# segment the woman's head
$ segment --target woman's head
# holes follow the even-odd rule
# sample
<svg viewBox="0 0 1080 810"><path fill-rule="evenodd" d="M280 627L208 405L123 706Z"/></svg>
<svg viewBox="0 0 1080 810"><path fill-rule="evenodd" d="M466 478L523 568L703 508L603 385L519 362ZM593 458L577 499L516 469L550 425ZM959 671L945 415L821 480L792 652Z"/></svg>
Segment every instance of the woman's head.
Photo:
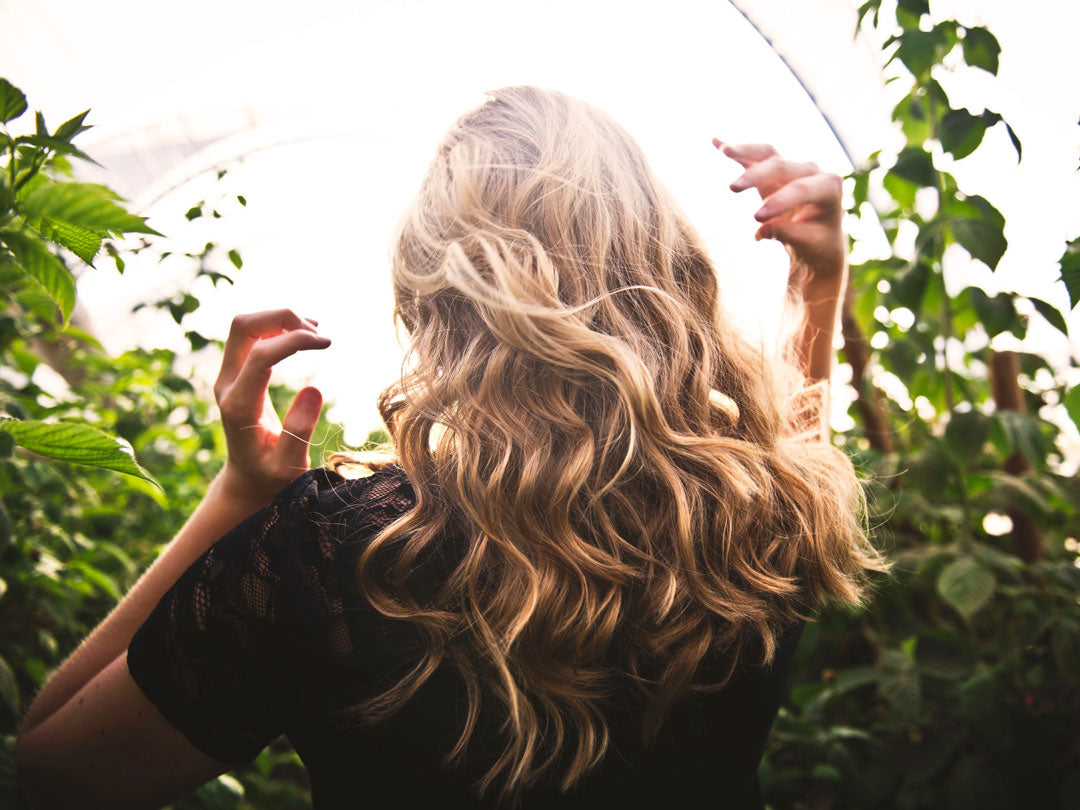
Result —
<svg viewBox="0 0 1080 810"><path fill-rule="evenodd" d="M444 658L456 666L470 690L470 713L454 756L463 753L481 700L502 709L508 745L485 779L511 792L554 770L562 786L573 785L605 753L607 701L619 690L638 690L646 700L644 733L655 733L665 710L694 683L706 654L719 652L732 670L742 655L769 661L782 626L832 597L854 602L860 595L863 567L878 564L860 523L861 491L849 460L812 430L799 430L794 410L802 380L791 365L750 345L723 317L716 275L699 238L652 173L634 140L603 112L559 93L519 86L500 90L450 127L402 224L391 260L398 315L412 336L412 364L379 401L399 458L418 495L418 507L374 539L361 562L360 580L377 610L416 623L429 639L428 657L393 689L364 706L374 719L399 707ZM450 536L461 538L460 561L436 598L421 605L407 587L409 568Z"/></svg>

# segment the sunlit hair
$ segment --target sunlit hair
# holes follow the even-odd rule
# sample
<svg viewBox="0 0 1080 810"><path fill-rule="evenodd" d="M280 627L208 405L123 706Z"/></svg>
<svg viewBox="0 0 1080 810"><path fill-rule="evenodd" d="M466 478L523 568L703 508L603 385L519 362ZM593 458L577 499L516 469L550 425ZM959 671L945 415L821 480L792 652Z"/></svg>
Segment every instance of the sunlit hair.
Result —
<svg viewBox="0 0 1080 810"><path fill-rule="evenodd" d="M780 631L830 598L851 604L862 598L865 569L884 565L865 536L863 494L849 458L824 439L820 416L805 419L805 386L793 364L748 342L723 315L717 276L699 237L650 170L637 143L604 112L561 94L529 87L502 88L450 127L400 228L391 260L398 316L411 335L411 360L400 382L382 393L379 404L398 458L417 495L417 506L375 537L359 562L359 583L379 613L415 624L426 641L426 655L397 684L360 707L375 722L400 708L444 660L456 667L468 689L468 717L447 762L463 757L483 703L503 719L504 750L477 787L512 797L542 777L568 790L603 758L608 742L606 715L613 695L640 694L643 738L654 737L668 708L688 691L722 685L740 663L771 662ZM409 570L454 537L457 565L434 598L410 592ZM725 663L710 681L697 678L706 656Z"/></svg>

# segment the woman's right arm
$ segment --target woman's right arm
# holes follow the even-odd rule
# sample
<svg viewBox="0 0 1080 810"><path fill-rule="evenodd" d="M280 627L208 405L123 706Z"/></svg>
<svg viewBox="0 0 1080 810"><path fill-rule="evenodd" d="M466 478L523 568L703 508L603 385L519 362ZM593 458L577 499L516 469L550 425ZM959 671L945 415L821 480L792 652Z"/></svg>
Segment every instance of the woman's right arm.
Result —
<svg viewBox="0 0 1080 810"><path fill-rule="evenodd" d="M767 144L728 145L714 138L714 145L745 168L745 172L730 185L736 193L755 187L764 202L754 217L761 223L754 237L776 239L785 245L791 258L789 285L800 293L805 306L805 317L796 347L804 373L810 381L829 380L833 359L832 339L846 284L847 264L847 242L842 227L842 181L839 175L823 172L813 163L796 163L784 160Z"/></svg>

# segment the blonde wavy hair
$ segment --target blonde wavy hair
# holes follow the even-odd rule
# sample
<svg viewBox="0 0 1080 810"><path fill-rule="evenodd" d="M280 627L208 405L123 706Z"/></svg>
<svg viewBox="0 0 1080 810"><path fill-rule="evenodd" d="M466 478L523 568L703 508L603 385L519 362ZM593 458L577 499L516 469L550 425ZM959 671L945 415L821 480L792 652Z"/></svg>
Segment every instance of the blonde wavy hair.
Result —
<svg viewBox="0 0 1080 810"><path fill-rule="evenodd" d="M411 335L411 358L400 381L383 392L379 404L401 466L415 489L417 506L375 537L359 562L359 585L381 614L415 624L427 644L422 660L394 686L361 705L366 718L377 722L399 709L445 660L457 668L467 688L468 713L448 764L463 757L484 701L501 713L506 749L478 783L481 794L496 783L509 799L544 776L567 791L603 759L610 735L604 713L612 696L630 689L643 698L643 738L655 736L669 707L689 690L719 688L745 658L767 665L783 629L830 599L856 604L864 594L866 569L884 565L866 536L862 490L850 460L824 438L819 415L806 418L805 383L792 362L749 343L724 317L716 273L698 236L653 174L636 142L606 114L579 100L531 86L500 89L450 127L400 227L391 261L397 316ZM421 601L405 584L412 565L452 535L463 542L461 558L434 598ZM707 655L716 655L727 675L701 684L697 676Z"/></svg>

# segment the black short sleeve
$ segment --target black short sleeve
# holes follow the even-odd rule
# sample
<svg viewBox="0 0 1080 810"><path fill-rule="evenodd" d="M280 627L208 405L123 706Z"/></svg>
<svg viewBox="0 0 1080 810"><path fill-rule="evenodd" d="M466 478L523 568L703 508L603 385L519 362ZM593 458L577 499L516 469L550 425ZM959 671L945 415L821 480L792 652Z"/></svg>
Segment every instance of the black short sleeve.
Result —
<svg viewBox="0 0 1080 810"><path fill-rule="evenodd" d="M303 546L310 544L319 526L308 513L317 501L316 473L308 472L281 491L269 507L249 517L213 545L181 575L137 631L128 647L127 664L133 680L173 726L203 752L226 763L247 763L284 730L294 693L288 639L289 606L282 580L292 577Z"/></svg>

